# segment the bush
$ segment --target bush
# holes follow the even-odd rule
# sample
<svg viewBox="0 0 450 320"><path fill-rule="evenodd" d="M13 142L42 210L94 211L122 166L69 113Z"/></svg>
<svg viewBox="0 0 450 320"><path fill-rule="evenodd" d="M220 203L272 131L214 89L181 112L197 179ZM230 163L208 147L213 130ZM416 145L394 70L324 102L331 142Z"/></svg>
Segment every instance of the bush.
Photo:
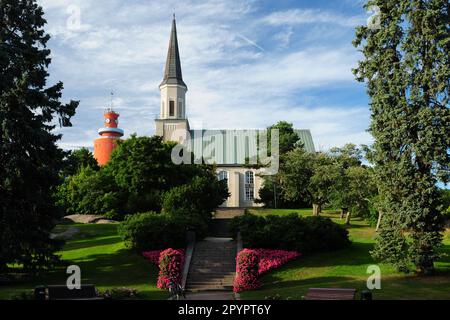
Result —
<svg viewBox="0 0 450 320"><path fill-rule="evenodd" d="M119 227L119 232L127 247L134 249L140 253L147 250L165 249L169 247L181 248L185 247L185 239L186 227L182 220L163 214L157 214L153 212L128 215Z"/></svg>
<svg viewBox="0 0 450 320"><path fill-rule="evenodd" d="M237 265L236 267L237 275L234 282L233 288L234 292L240 292L246 290L251 290L259 288L262 285L258 279L259 273L259 257L257 253L253 250L248 249L244 249L238 253L237 258Z"/></svg>
<svg viewBox="0 0 450 320"><path fill-rule="evenodd" d="M170 283L181 285L182 280L185 255L183 250L175 250L170 248L161 252L159 262L159 268L160 268L157 286L160 289L170 289Z"/></svg>
<svg viewBox="0 0 450 320"><path fill-rule="evenodd" d="M163 212L175 216L190 217L194 217L194 220L201 219L206 223L208 223L212 217L212 212L227 199L229 195L225 181L219 181L213 171L205 169L202 176L195 176L190 183L173 188L164 195L162 207Z"/></svg>
<svg viewBox="0 0 450 320"><path fill-rule="evenodd" d="M287 216L279 216L271 215L264 217L247 214L243 216L234 218L231 224L231 228L236 235L238 229L241 233L245 246L249 248L264 248L288 250L292 250L305 253L328 251L343 248L349 245L348 231L344 228L332 222L329 218L317 217L301 217L296 214L291 214Z"/></svg>

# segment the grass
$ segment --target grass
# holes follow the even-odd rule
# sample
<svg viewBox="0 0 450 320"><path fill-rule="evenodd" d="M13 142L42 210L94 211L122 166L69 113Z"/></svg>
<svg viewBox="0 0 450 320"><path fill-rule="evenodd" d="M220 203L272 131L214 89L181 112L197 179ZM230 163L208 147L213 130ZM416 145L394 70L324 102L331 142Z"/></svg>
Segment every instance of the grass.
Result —
<svg viewBox="0 0 450 320"><path fill-rule="evenodd" d="M295 261L289 263L283 267L262 277L263 287L258 290L245 292L240 295L244 299L263 299L268 296L278 295L283 298L301 299L310 287L325 287L354 288L360 291L366 289L366 282L369 275L366 272L369 265L377 264L371 257L369 253L373 246L375 235L374 229L361 219L352 219L352 225L347 227L352 241L351 247L338 251L318 254L302 257ZM391 266L384 264L379 264L381 271L381 289L373 291L374 299L450 299L450 231L448 228L444 236L443 251L448 255L436 263L436 275L424 277L413 273L409 274L398 273ZM251 209L251 213L264 216L270 214L284 215L294 212L304 216L312 215L311 209L294 210L290 209ZM339 224L345 223L339 217L338 213L332 210L324 210L323 216L327 216Z"/></svg>
<svg viewBox="0 0 450 320"><path fill-rule="evenodd" d="M127 249L117 233L117 224L58 225L55 232L59 233L70 227L75 227L81 231L66 243L60 254L64 261L80 266L82 274L82 283L91 283L101 290L123 287L137 289L143 299L167 299L167 293L156 288L158 268L135 253ZM262 277L263 287L259 290L245 292L240 295L244 299L263 299L277 294L284 298L301 299L310 287L331 287L365 289L368 275L366 271L368 266L376 263L370 256L369 252L374 245L375 229L360 219L352 219L352 224L348 228L353 246L343 250L302 257ZM450 299L450 230L446 230L443 251L449 255L436 263L437 272L434 276L422 277L412 274L407 275L396 272L390 265L380 264L382 274L381 283L381 290L374 290L374 299ZM37 279L8 286L0 286L0 299L7 299L18 293L31 290L37 285L46 284L64 284L67 278L66 269L61 267ZM259 215L277 214L284 215L294 212L303 216L312 215L311 209L251 209L251 213ZM343 225L338 213L332 210L324 210L322 216L326 216Z"/></svg>
<svg viewBox="0 0 450 320"><path fill-rule="evenodd" d="M73 238L67 242L60 253L62 259L70 264L78 265L81 269L82 283L95 285L98 289L103 290L121 287L137 289L140 297L144 299L167 299L167 293L156 288L158 268L134 252L125 248L124 244L117 233L117 224L73 224L57 226L55 232L59 233L70 227L74 227L80 230ZM67 278L66 269L61 267L44 275L40 278L10 286L0 286L0 299L7 299L16 294L33 289L36 285L65 284Z"/></svg>

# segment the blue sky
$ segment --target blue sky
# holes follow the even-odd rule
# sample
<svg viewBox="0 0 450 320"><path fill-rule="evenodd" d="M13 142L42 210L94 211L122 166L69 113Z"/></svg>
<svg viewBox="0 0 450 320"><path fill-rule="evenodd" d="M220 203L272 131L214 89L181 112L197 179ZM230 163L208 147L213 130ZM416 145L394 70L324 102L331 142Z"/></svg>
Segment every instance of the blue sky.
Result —
<svg viewBox="0 0 450 320"><path fill-rule="evenodd" d="M356 25L365 24L370 14L363 9L361 0L321 1L256 1L236 0L176 1L60 0L39 0L46 12L47 30L52 36L49 46L52 51L49 85L60 80L65 84L63 100L81 100L72 128L57 129L64 135L60 144L63 148L92 147L97 131L102 125L102 110L110 104L110 91L114 91L114 107L121 114L120 125L127 134L150 135L154 133L154 119L159 111L159 84L162 78L170 32L172 13L176 13L183 77L189 88L186 100L188 115L192 128L264 128L280 120L290 121L298 128L311 129L316 148L322 150L348 143L371 143L372 138L366 131L369 124L370 114L364 85L356 82L351 72L360 57L351 43ZM73 20L79 10L80 24Z"/></svg>

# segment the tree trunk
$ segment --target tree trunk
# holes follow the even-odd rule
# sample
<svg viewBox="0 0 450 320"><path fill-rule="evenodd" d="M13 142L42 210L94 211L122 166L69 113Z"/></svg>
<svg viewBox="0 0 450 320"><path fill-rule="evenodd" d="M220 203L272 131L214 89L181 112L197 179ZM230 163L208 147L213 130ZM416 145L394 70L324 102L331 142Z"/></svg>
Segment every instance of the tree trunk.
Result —
<svg viewBox="0 0 450 320"><path fill-rule="evenodd" d="M319 216L320 212L320 205L318 204L313 204L313 216Z"/></svg>
<svg viewBox="0 0 450 320"><path fill-rule="evenodd" d="M347 211L346 216L345 224L348 225L350 225L351 214L350 211Z"/></svg>
<svg viewBox="0 0 450 320"><path fill-rule="evenodd" d="M318 210L317 208L318 212L317 215L319 216L322 212L322 205L320 204L318 204Z"/></svg>
<svg viewBox="0 0 450 320"><path fill-rule="evenodd" d="M378 214L378 219L375 231L378 232L378 231L380 227L382 218L382 214L380 210Z"/></svg>
<svg viewBox="0 0 450 320"><path fill-rule="evenodd" d="M341 210L340 219L342 220L348 211L348 209L346 208L341 208Z"/></svg>

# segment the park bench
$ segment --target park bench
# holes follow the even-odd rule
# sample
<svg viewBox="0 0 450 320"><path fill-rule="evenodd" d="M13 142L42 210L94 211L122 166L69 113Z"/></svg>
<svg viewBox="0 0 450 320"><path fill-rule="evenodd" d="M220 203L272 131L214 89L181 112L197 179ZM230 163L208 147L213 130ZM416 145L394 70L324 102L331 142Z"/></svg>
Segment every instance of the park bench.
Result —
<svg viewBox="0 0 450 320"><path fill-rule="evenodd" d="M103 298L98 296L97 291L94 285L90 284L82 285L80 289L75 289L71 290L65 285L51 285L44 287L37 287L35 290L35 295L36 299L47 300L102 300Z"/></svg>
<svg viewBox="0 0 450 320"><path fill-rule="evenodd" d="M305 300L354 300L355 298L356 290L354 289L327 288L309 288L306 297L305 295Z"/></svg>

